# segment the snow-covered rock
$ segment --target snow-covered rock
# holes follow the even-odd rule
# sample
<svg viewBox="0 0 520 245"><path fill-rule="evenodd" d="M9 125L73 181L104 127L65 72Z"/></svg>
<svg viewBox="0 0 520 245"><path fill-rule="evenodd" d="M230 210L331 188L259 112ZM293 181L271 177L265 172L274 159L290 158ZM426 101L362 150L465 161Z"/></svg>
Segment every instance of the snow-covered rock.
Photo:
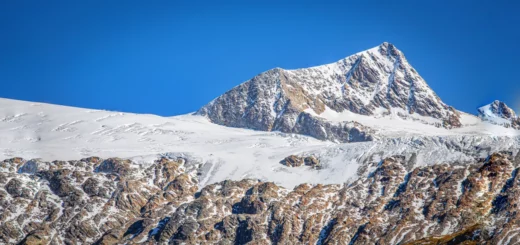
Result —
<svg viewBox="0 0 520 245"><path fill-rule="evenodd" d="M501 101L495 100L495 101L478 109L478 115L482 120L487 121L494 124L501 125L505 127L510 127L520 129L520 118L516 114L514 110L508 107L505 103Z"/></svg>
<svg viewBox="0 0 520 245"><path fill-rule="evenodd" d="M334 63L310 68L291 70L276 68L260 74L220 96L196 112L207 117L213 122L227 126L256 129L257 130L304 134L320 139L348 142L373 139L371 129L360 124L344 124L355 121L355 117L345 117L333 122L320 115L328 111L335 113L351 112L355 114L376 117L387 117L395 115L405 119L415 120L446 128L457 128L462 126L459 112L442 101L408 62L403 53L393 45L386 42L376 47L350 56Z"/></svg>

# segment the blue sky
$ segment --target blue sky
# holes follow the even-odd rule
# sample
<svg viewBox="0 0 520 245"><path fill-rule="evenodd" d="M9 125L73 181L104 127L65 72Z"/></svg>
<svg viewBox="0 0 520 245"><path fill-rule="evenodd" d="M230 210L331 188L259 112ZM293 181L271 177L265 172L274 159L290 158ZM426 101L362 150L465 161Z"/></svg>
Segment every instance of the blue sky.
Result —
<svg viewBox="0 0 520 245"><path fill-rule="evenodd" d="M474 113L477 107L497 98L520 110L520 79L518 71L520 52L520 18L518 1L261 1L104 1L20 1L0 2L0 29L3 35L0 39L0 97L44 102L91 108L166 115L175 115L194 111L222 93L261 72L275 67L298 68L334 62L351 54L376 46L385 41L391 42L404 52L408 60L445 102L461 110Z"/></svg>

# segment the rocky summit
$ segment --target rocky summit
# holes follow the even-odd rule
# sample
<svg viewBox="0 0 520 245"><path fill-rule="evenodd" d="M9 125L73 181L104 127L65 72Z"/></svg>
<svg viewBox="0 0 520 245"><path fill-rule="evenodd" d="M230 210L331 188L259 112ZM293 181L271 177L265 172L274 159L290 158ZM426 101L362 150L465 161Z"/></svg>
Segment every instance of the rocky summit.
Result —
<svg viewBox="0 0 520 245"><path fill-rule="evenodd" d="M426 83L416 70L409 64L403 53L392 44L385 42L379 46L353 55L331 64L297 70L273 69L260 74L220 96L202 108L197 113L208 117L212 122L227 126L249 128L258 130L305 134L320 139L349 142L372 140L370 128L353 121L333 122L319 115L325 114L341 113L346 111L362 115L379 117L396 113L399 117L415 119L424 117L434 119L439 127L456 128L461 126L460 113L452 107L444 103Z"/></svg>
<svg viewBox="0 0 520 245"><path fill-rule="evenodd" d="M442 101L394 45L384 43L376 47L353 55L332 64L293 70L276 68L260 74L220 96L195 113L170 117L85 109L5 99L0 99L0 244L40 244L51 245L72 244L187 244L284 245L307 244L433 244L520 244L519 196L520 192L520 120L516 113L503 102L497 101L478 109L478 114L474 115L457 110Z"/></svg>

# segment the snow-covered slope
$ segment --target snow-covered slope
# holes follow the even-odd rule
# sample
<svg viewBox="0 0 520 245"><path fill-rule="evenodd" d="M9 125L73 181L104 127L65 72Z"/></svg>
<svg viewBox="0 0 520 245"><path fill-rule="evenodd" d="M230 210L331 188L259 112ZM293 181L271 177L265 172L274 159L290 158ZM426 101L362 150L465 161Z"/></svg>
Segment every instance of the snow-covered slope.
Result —
<svg viewBox="0 0 520 245"><path fill-rule="evenodd" d="M371 161L378 161L384 157L400 154L407 156L415 155L421 165L447 161L463 161L485 156L491 152L501 150L515 150L518 145L518 131L484 122L473 116L462 114L462 120L467 126L451 130L404 119L400 117L375 119L367 116L356 115L355 119L376 129L377 141L339 144L300 135L258 131L220 126L209 122L205 117L193 115L166 117L85 109L4 99L0 99L0 158L22 157L27 159L40 158L47 160L72 160L90 156L109 157L131 157L139 162L152 162L160 154L188 156L204 163L201 169L202 174L199 182L201 186L227 179L257 178L290 187L303 183L342 183L356 177L360 166ZM281 159L294 154L318 156L325 168L319 170L314 170L308 167L290 168L280 164ZM326 111L322 115L328 115L330 121L337 115Z"/></svg>
<svg viewBox="0 0 520 245"><path fill-rule="evenodd" d="M305 69L289 70L278 68L267 71L230 90L199 110L198 114L204 115L217 124L268 131L277 131L309 135L316 138L345 142L371 140L372 131L362 124L352 124L356 119L355 114L376 117L398 117L446 128L456 128L461 126L460 113L442 101L408 62L403 53L393 45L386 42L378 46L353 55L334 63ZM327 116L321 116L335 114L344 115L333 122L329 121Z"/></svg>

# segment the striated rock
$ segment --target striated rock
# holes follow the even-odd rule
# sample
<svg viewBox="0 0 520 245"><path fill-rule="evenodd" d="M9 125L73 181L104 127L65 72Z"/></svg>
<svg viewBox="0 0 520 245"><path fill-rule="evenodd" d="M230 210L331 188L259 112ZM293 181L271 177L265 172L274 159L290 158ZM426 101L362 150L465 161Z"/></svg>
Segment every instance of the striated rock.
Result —
<svg viewBox="0 0 520 245"><path fill-rule="evenodd" d="M281 163L289 167L298 167L303 165L304 161L302 158L294 155L292 155L285 158L285 159L281 161Z"/></svg>

